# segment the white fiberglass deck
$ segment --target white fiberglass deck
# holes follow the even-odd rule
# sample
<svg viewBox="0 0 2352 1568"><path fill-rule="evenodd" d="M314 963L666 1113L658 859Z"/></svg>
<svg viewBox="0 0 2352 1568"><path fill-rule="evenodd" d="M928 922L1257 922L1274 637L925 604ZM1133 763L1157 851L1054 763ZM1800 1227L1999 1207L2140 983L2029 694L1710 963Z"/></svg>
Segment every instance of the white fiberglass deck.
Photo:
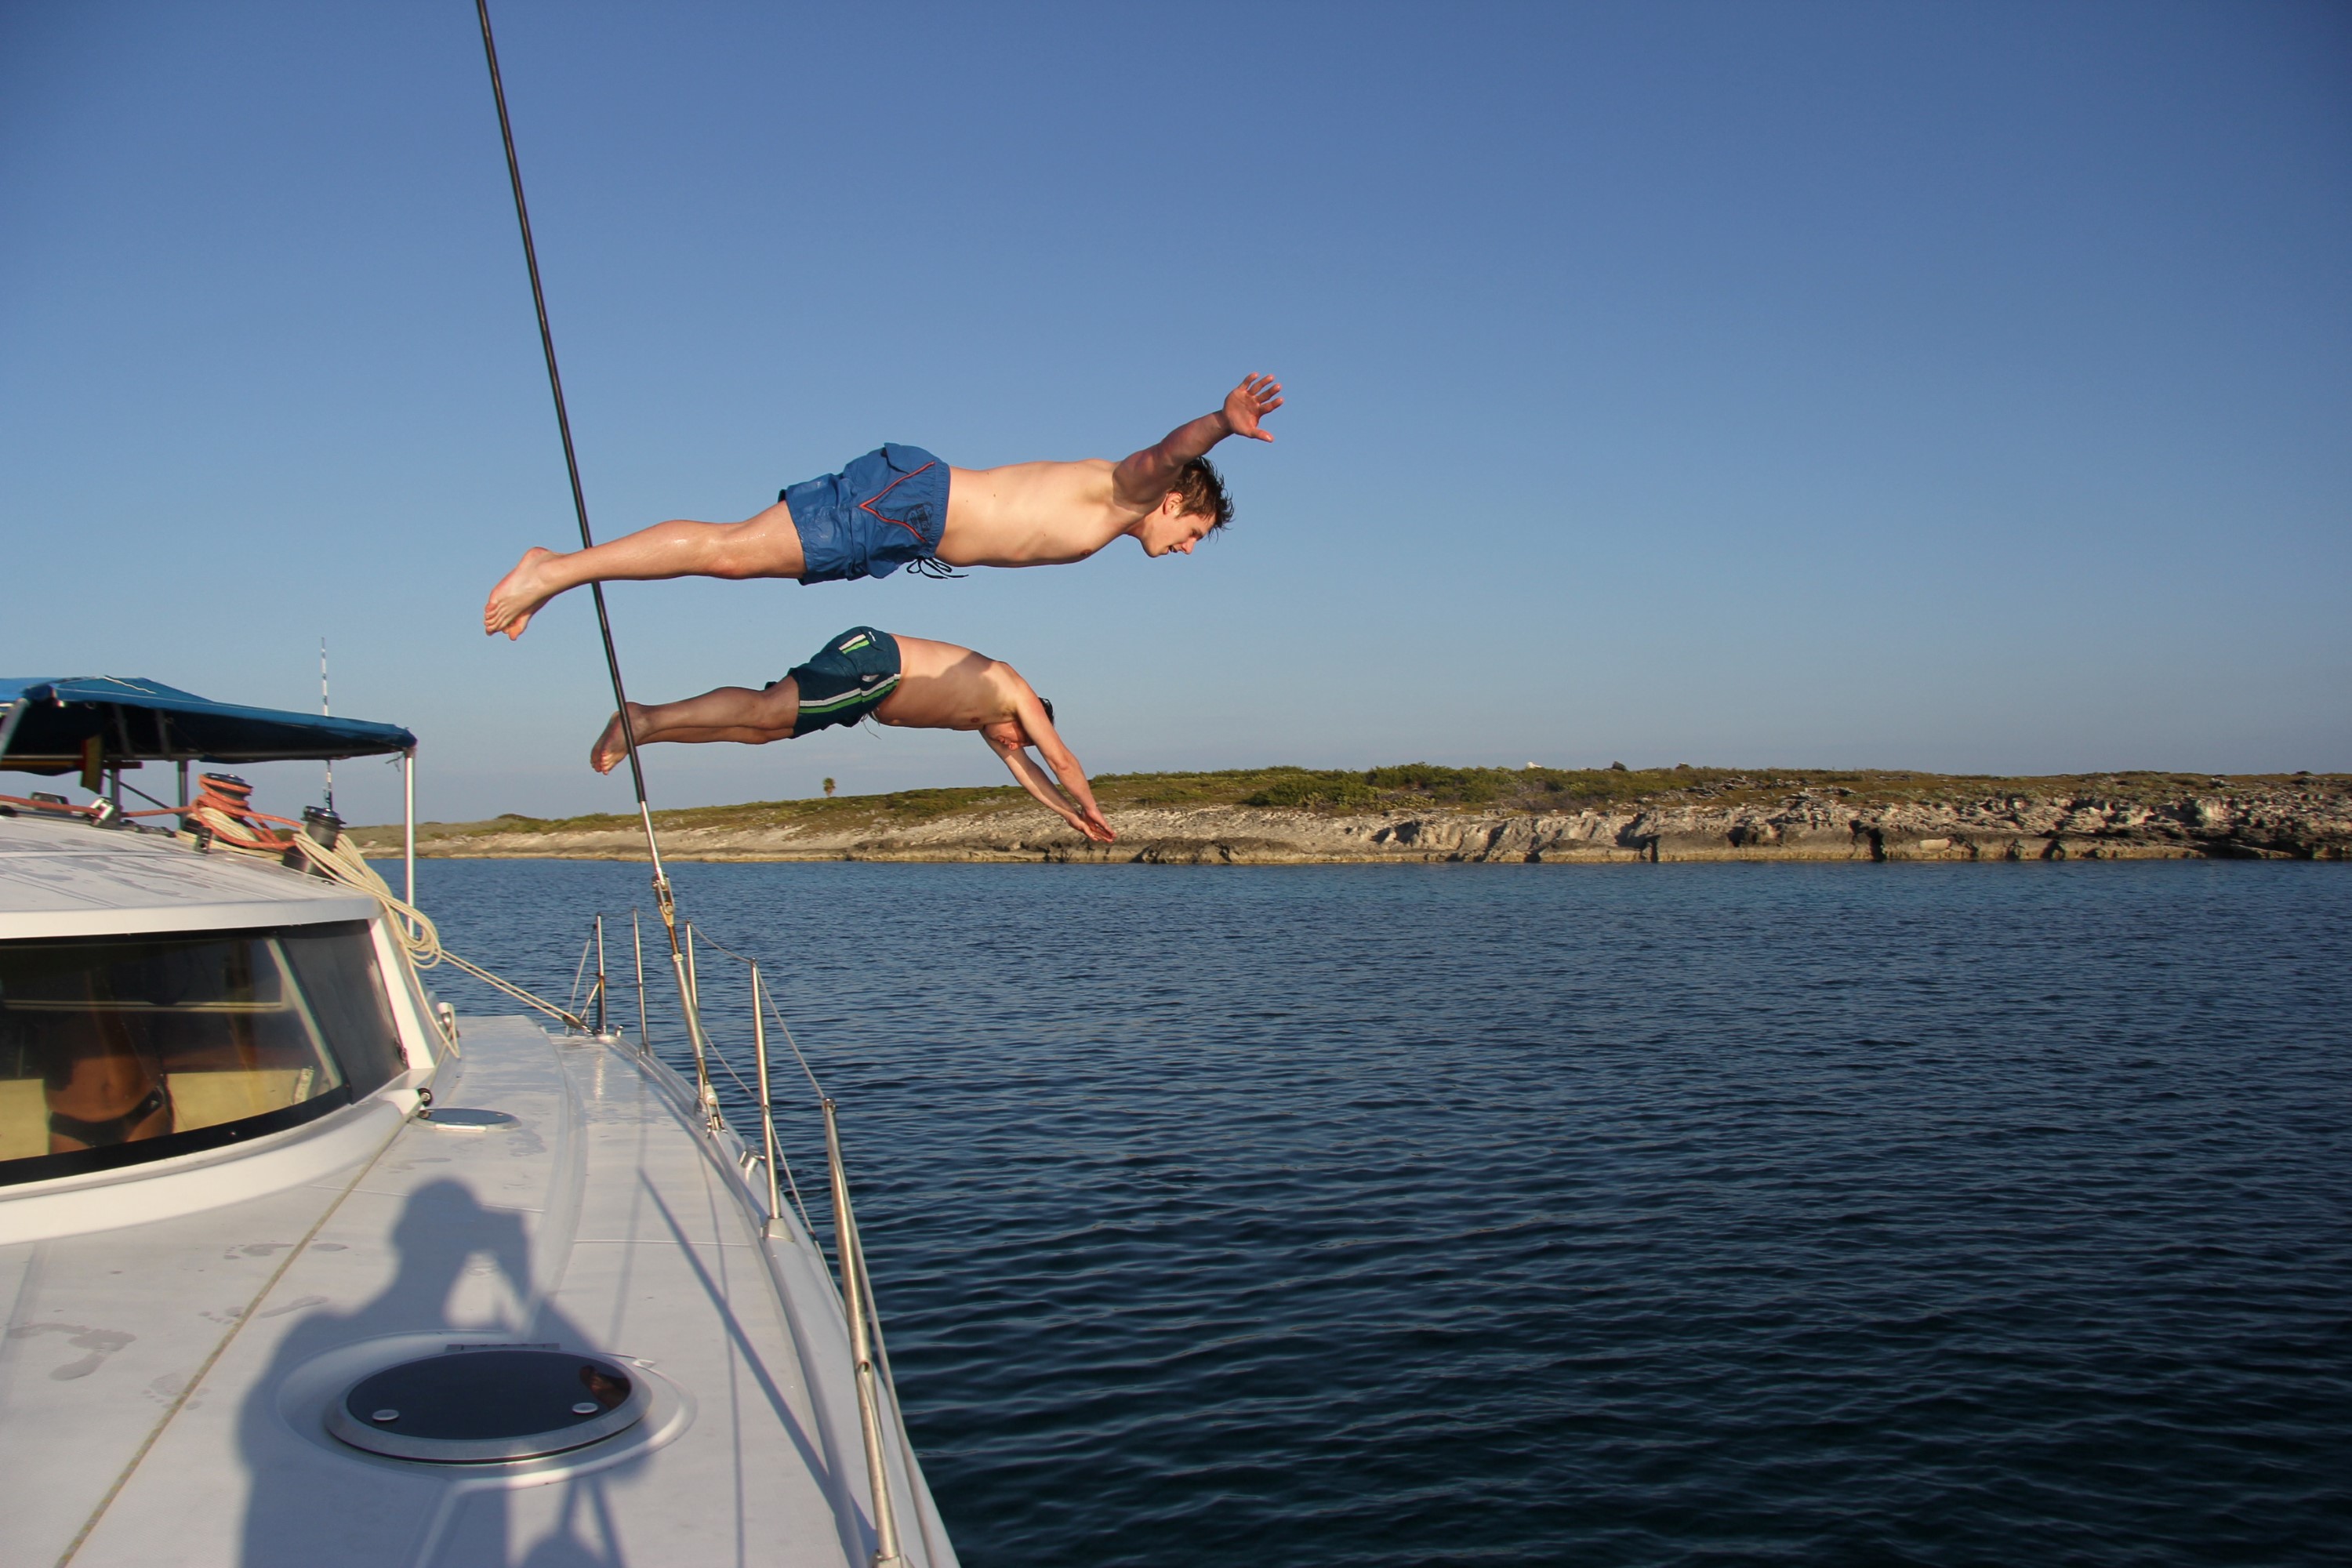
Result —
<svg viewBox="0 0 2352 1568"><path fill-rule="evenodd" d="M8 1563L353 1566L865 1564L873 1548L863 1452L839 1300L804 1235L765 1240L752 1194L692 1116L691 1090L624 1043L557 1038L520 1019L469 1020L461 1059L444 1059L433 1080L437 1110L483 1108L517 1120L484 1131L407 1120L363 1157L302 1184L159 1223L0 1247L0 1426L7 1436L0 1559ZM429 1465L366 1456L324 1433L324 1405L367 1371L463 1343L553 1345L623 1360L652 1383L655 1407L636 1429L588 1448L520 1466ZM893 1492L908 1561L944 1566L954 1558L886 1412Z"/></svg>
<svg viewBox="0 0 2352 1568"><path fill-rule="evenodd" d="M79 819L0 816L0 940L212 930L374 918L380 910L373 897L229 852L197 854L171 838L120 829L96 828Z"/></svg>

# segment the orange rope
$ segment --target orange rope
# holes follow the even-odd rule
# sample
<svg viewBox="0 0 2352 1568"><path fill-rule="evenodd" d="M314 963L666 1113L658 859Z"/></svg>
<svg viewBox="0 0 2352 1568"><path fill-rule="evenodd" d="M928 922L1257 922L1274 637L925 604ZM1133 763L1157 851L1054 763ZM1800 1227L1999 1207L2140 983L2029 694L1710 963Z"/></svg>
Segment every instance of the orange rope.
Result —
<svg viewBox="0 0 2352 1568"><path fill-rule="evenodd" d="M27 807L37 811L66 812L88 816L96 816L96 808L50 801L39 801L6 795L0 795L0 804Z"/></svg>
<svg viewBox="0 0 2352 1568"><path fill-rule="evenodd" d="M259 812L229 797L205 789L185 805L121 812L117 815L124 818L172 816L187 818L207 809L230 819L257 847L283 847L292 843L294 836L307 829L304 823ZM100 815L100 807L37 800L0 794L0 804L39 811L66 813L95 818ZM272 835L258 825L265 823L275 824L295 831L285 836Z"/></svg>

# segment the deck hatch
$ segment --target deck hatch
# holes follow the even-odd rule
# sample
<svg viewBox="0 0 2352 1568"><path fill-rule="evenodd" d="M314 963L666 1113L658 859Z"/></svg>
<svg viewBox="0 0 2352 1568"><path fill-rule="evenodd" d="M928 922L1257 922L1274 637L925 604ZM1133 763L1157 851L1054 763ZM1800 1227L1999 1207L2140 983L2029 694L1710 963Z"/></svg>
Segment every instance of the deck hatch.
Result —
<svg viewBox="0 0 2352 1568"><path fill-rule="evenodd" d="M327 1410L326 1428L345 1444L395 1458L442 1463L497 1463L572 1451L616 1436L641 1421L649 1403L645 1386L619 1364L600 1357L536 1347L455 1351L401 1363L351 1384Z"/></svg>

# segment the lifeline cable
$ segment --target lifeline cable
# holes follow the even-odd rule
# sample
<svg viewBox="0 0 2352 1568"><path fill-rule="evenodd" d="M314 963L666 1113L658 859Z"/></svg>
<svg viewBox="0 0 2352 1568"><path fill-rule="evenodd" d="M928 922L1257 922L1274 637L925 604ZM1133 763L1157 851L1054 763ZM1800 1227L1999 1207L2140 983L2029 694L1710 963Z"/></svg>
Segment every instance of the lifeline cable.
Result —
<svg viewBox="0 0 2352 1568"><path fill-rule="evenodd" d="M488 0L476 1L548 374L561 436L583 550L594 544L566 406L516 150L493 37ZM674 967L689 1030L698 1051L703 1044L701 1026L688 977L676 917L674 895L663 866L649 808L639 753L601 583L591 582L592 595L652 868L652 885L669 940Z"/></svg>

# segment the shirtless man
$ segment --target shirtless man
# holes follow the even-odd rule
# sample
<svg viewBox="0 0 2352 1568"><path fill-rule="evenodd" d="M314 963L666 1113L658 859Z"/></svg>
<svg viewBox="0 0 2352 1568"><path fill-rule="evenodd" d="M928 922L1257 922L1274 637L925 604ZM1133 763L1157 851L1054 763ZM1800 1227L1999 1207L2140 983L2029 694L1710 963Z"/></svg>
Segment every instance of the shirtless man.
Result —
<svg viewBox="0 0 2352 1568"><path fill-rule="evenodd" d="M960 646L858 626L831 639L813 658L761 689L724 687L677 703L628 706L636 742L765 743L803 736L832 725L853 726L868 715L889 726L978 731L1026 791L1089 839L1108 843L1115 838L1088 786L1083 769L1054 729L1051 708L1012 667ZM591 751L592 767L606 773L627 754L619 715L615 713ZM1045 763L1043 769L1027 753L1033 743Z"/></svg>
<svg viewBox="0 0 2352 1568"><path fill-rule="evenodd" d="M1123 460L1038 461L985 469L951 468L922 448L891 444L854 461L842 472L786 488L773 505L739 524L664 521L610 542L566 554L534 546L491 592L484 614L485 633L519 638L534 613L556 595L590 582L709 576L727 579L793 578L804 584L887 575L902 565L1013 567L1074 563L1128 535L1151 557L1184 552L1231 519L1232 506L1205 453L1230 435L1271 442L1260 421L1282 405L1281 387L1271 376L1253 374L1228 395L1221 410L1193 420Z"/></svg>

